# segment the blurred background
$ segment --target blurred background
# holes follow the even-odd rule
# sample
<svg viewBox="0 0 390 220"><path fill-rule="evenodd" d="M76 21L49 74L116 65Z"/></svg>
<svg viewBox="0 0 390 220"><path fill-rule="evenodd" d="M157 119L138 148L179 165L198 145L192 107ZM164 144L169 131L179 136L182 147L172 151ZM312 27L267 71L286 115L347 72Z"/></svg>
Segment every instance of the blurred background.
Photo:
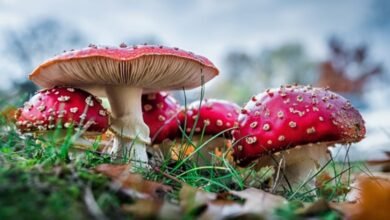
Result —
<svg viewBox="0 0 390 220"><path fill-rule="evenodd" d="M297 83L327 86L350 99L354 105L361 110L367 123L368 130L367 139L351 148L351 159L364 159L381 157L383 151L390 151L390 75L389 71L390 59L390 1L383 0L309 1L236 1L232 0L218 1L201 0L193 1L170 0L164 1L131 1L125 0L107 1L101 0L72 2L64 0L53 1L45 0L24 1L20 0L0 0L0 99L4 102L12 102L34 92L38 88L27 79L28 74L40 63L46 59L65 50L84 47L91 43L102 45L137 44L145 43L179 47L205 56L212 60L221 71L220 75L206 85L206 97L232 100L242 105L252 96L269 87L277 87L285 83ZM199 90L187 91L188 101L199 99ZM176 96L182 100L184 95L179 91Z"/></svg>

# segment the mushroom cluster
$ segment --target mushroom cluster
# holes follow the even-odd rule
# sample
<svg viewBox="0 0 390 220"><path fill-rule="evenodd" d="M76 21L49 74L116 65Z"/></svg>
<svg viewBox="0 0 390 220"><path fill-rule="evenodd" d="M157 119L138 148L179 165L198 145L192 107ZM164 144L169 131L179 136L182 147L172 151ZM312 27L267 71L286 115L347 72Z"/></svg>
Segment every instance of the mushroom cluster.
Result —
<svg viewBox="0 0 390 220"><path fill-rule="evenodd" d="M330 159L327 148L336 144L347 144L360 141L365 136L365 128L363 119L359 112L352 106L350 102L341 96L326 89L295 85L286 85L276 89L269 89L264 92L252 97L242 110L239 116L239 128L233 132L235 143L233 156L238 165L245 166L258 158L260 166L278 163L283 159L285 164L284 174L289 183L301 182L311 170L315 170L326 163Z"/></svg>
<svg viewBox="0 0 390 220"><path fill-rule="evenodd" d="M171 96L164 92L143 95L142 100L144 121L148 126L150 130L150 136L152 140L153 149L148 150L155 155L162 153L161 158L169 158L175 160L186 157L196 151L196 155L191 156L193 160L202 165L211 163L212 154L219 154L231 145L231 131L237 124L237 119L239 111L239 106L234 103L222 100L210 99L206 99L201 102L197 101L190 104L187 109L178 105L176 100ZM196 150L199 146L201 149Z"/></svg>
<svg viewBox="0 0 390 220"><path fill-rule="evenodd" d="M183 156L190 154L199 164L210 164L213 153L217 154L233 145L233 156L237 165L245 166L257 160L256 167L284 163L284 176L291 182L301 181L308 171L317 169L329 160L328 147L338 143L345 144L361 141L365 134L364 122L359 112L343 97L326 89L308 86L286 85L276 89L271 89L252 97L243 109L232 102L214 99L207 99L191 103L185 112L173 97L162 91L197 88L218 75L218 69L207 58L176 48L148 45L128 46L122 43L119 47L102 47L91 45L87 48L69 51L43 62L30 75L30 80L45 89L39 91L16 114L16 124L21 132L47 135L55 129L76 129L84 131L84 137L94 136L103 133L108 129L114 134L112 147L107 148L109 153L120 158L128 158L133 164L148 166L147 146L159 145L164 154L171 154L178 159L180 147L190 151ZM107 98L110 108L110 114L101 104L97 96ZM80 146L88 146L92 143L86 138L75 143Z"/></svg>
<svg viewBox="0 0 390 220"><path fill-rule="evenodd" d="M111 153L119 157L128 158L135 163L147 167L146 145L150 144L149 129L143 120L141 98L143 93L148 93L165 90L184 89L189 89L197 87L210 80L218 74L218 70L207 58L180 49L161 46L144 45L130 46L121 43L120 47L99 47L95 45L83 49L69 51L48 60L37 67L30 75L30 80L42 87L49 88L56 86L67 86L80 88L90 92L95 95L108 98L111 108L111 125L110 129L115 135Z"/></svg>

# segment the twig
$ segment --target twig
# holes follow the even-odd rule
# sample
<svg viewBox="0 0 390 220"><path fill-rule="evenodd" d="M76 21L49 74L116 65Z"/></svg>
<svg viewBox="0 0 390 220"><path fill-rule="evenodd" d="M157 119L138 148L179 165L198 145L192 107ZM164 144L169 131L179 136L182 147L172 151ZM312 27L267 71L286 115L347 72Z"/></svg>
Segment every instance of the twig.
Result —
<svg viewBox="0 0 390 220"><path fill-rule="evenodd" d="M284 174L282 170L282 167L284 163L284 158L283 156L279 162L277 171L275 179L275 182L272 188L271 192L274 193L276 189L276 187L279 185L280 181L279 183L280 179L280 173L282 172L283 177L284 175Z"/></svg>
<svg viewBox="0 0 390 220"><path fill-rule="evenodd" d="M95 219L100 220L106 220L108 219L104 214L97 203L93 195L91 188L88 185L85 189L84 196L84 201L89 212Z"/></svg>
<svg viewBox="0 0 390 220"><path fill-rule="evenodd" d="M161 169L157 167L153 167L152 169L157 173L162 175L167 178L172 180L180 184L181 185L185 184L184 182L173 176L169 174L162 171L161 170Z"/></svg>

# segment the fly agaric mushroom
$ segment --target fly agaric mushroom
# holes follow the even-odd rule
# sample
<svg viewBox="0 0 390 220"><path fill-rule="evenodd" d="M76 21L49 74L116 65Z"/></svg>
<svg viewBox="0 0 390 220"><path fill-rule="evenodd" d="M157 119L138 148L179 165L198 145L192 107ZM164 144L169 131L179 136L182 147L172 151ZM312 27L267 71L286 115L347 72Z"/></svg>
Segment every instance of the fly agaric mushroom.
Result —
<svg viewBox="0 0 390 220"><path fill-rule="evenodd" d="M146 152L146 145L150 143L149 130L142 117L142 110L141 97L143 93L149 93L162 90L189 89L197 87L218 75L218 70L207 58L176 48L171 48L160 46L143 45L128 47L122 43L119 48L113 47L99 47L91 44L89 48L66 52L44 62L30 74L30 80L43 87L51 87L55 85L74 86L87 90L98 96L108 97L112 112L112 125L110 129L115 135L112 153L119 156L126 156L133 161L137 161L137 164L145 166L148 160Z"/></svg>
<svg viewBox="0 0 390 220"><path fill-rule="evenodd" d="M146 94L142 95L143 118L145 123L148 125L150 131L150 135L152 147L148 149L148 152L153 155L154 161L159 163L163 161L164 156L166 156L170 149L173 144L171 140L175 139L175 138L179 132L180 119L179 119L182 115L181 108L174 97L165 92L154 93Z"/></svg>
<svg viewBox="0 0 390 220"><path fill-rule="evenodd" d="M365 132L364 122L359 112L342 96L322 88L314 88L310 86L286 85L276 89L269 89L253 97L242 110L238 120L239 128L233 131L233 135L235 143L233 155L236 162L239 166L244 166L259 158L259 164L268 166L272 159L279 160L284 157L285 167L284 175L290 183L297 183L307 176L310 169L315 170L326 163L329 159L328 147L338 143L347 144L359 141L364 138Z"/></svg>
<svg viewBox="0 0 390 220"><path fill-rule="evenodd" d="M148 125L150 132L151 144L158 144L162 142L167 139L175 138L179 130L179 123L178 118L181 112L181 107L173 97L169 95L165 92L159 92L155 93L146 94L142 95L142 99L143 115L144 122Z"/></svg>
<svg viewBox="0 0 390 220"><path fill-rule="evenodd" d="M223 100L211 99L206 99L201 103L198 101L191 103L184 119L181 124L186 126L185 129L186 133L191 133L194 128L194 135L191 141L197 145L200 145L206 141L210 141L200 151L200 156L198 156L196 160L201 164L210 163L211 156L210 152L217 154L231 145L231 131L234 126L237 126L237 120L240 108L237 104Z"/></svg>
<svg viewBox="0 0 390 220"><path fill-rule="evenodd" d="M41 90L36 93L28 102L26 102L23 108L18 109L15 115L17 128L22 133L29 133L45 135L51 135L53 130L60 129L64 131L61 135L65 137L67 129L71 128L78 130L84 130L83 137L76 139L73 145L77 148L86 149L94 144L89 139L105 132L109 126L109 114L101 105L97 98L87 92L80 89L68 87L53 87L55 88Z"/></svg>

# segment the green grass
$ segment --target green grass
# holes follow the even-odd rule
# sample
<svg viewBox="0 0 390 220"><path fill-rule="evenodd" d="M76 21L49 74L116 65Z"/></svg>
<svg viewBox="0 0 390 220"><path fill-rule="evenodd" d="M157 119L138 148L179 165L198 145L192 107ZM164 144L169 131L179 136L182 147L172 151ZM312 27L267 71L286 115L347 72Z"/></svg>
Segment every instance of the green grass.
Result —
<svg viewBox="0 0 390 220"><path fill-rule="evenodd" d="M52 138L22 136L16 131L13 123L3 116L0 116L0 219L79 219L100 218L99 213L93 212L85 198L91 194L103 216L109 219L133 219L132 215L123 211L120 205L134 203L133 199L110 186L110 179L94 172L93 168L100 164L111 162L111 158L96 151L97 145L89 151L81 152L76 159L70 159L73 152L71 140L74 134L70 128L62 141L58 141L58 134L54 134ZM196 143L192 141L194 133L186 134L182 131L181 146L195 146L195 151L187 156L180 152L178 162L166 157L161 166L152 169L138 168L137 172L141 173L146 179L156 181L173 187L173 191L168 194L167 200L173 204L178 204L178 193L184 183L211 192L222 193L232 190L239 190L255 186L270 190L270 179L275 171L268 167L255 171L250 168L240 169L231 164L227 158L227 151L222 158L213 155L213 160L217 163L202 166L198 165L193 158L202 154L202 148L213 139L223 135L223 132L202 143ZM346 159L345 163L339 163L332 160L318 172L312 176L299 187L295 189L286 189L280 194L289 199L290 203L274 212L276 217L283 219L297 219L301 217L295 213L306 202L313 202L321 198L331 201L341 201L345 198L345 194L339 194L340 189L344 189L352 171L364 169L360 164L352 164ZM328 180L321 189L310 186L309 182L324 171L331 173L333 178ZM318 216L323 219L337 219L340 215L330 210ZM115 163L128 163L127 158L123 158ZM2 102L2 109L9 105Z"/></svg>

